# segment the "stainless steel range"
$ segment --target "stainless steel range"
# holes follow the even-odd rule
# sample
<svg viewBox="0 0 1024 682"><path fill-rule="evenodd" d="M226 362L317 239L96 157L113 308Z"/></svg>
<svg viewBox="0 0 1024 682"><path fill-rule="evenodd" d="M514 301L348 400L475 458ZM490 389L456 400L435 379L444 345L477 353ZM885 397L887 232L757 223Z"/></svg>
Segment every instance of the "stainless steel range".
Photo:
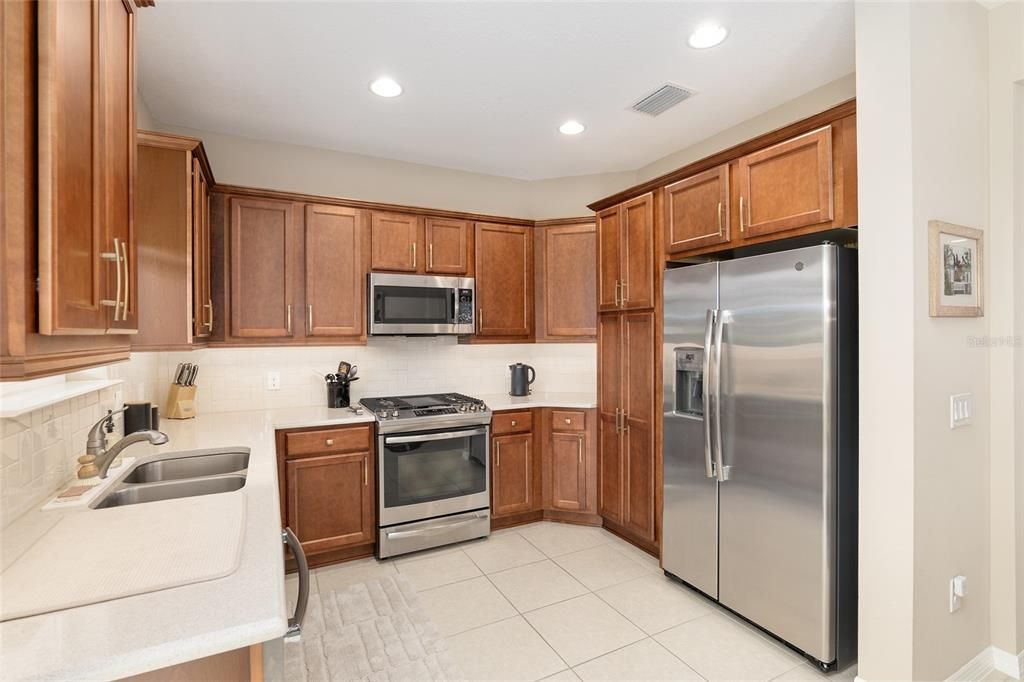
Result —
<svg viewBox="0 0 1024 682"><path fill-rule="evenodd" d="M456 393L361 399L361 404L373 413L377 422L378 450L378 557L384 558L488 535L490 531L489 456L490 409L480 400Z"/></svg>

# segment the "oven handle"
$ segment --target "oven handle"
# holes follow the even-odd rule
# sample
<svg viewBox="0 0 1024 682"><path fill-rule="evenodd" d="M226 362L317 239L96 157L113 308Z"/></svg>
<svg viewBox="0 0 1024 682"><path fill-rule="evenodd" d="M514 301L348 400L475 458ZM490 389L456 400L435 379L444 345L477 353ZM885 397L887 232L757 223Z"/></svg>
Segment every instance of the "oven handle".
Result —
<svg viewBox="0 0 1024 682"><path fill-rule="evenodd" d="M455 520L425 528L406 530L397 530L383 529L388 539L396 539L416 536L433 535L449 531L454 528L473 523L487 518L487 515L477 511L472 518Z"/></svg>
<svg viewBox="0 0 1024 682"><path fill-rule="evenodd" d="M487 427L482 427L476 429L405 436L385 436L385 445L394 443L394 444L418 442L423 442L478 435L485 435L487 432Z"/></svg>

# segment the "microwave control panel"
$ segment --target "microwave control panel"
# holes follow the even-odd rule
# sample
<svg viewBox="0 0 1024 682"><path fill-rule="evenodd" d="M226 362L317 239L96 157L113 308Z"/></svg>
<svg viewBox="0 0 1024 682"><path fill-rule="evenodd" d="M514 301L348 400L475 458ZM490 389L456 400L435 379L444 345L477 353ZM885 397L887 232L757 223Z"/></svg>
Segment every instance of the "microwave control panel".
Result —
<svg viewBox="0 0 1024 682"><path fill-rule="evenodd" d="M474 290L467 288L461 288L457 290L458 300L456 314L456 320L458 324L468 324L472 325L474 322Z"/></svg>

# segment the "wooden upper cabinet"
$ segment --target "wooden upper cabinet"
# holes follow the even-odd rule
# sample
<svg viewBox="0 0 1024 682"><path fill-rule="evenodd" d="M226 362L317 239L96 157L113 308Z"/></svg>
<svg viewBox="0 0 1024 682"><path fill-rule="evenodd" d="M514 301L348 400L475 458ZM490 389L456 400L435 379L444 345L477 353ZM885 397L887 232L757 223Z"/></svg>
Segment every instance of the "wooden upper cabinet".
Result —
<svg viewBox="0 0 1024 682"><path fill-rule="evenodd" d="M421 220L418 216L405 214L374 211L371 214L371 269L377 271L418 272L424 254L419 253L420 231Z"/></svg>
<svg viewBox="0 0 1024 682"><path fill-rule="evenodd" d="M598 306L599 310L613 310L619 308L622 233L621 209L618 205L597 214L597 231L598 237L597 270Z"/></svg>
<svg viewBox="0 0 1024 682"><path fill-rule="evenodd" d="M740 158L738 164L741 233L749 237L779 232L833 221L833 189L832 126L828 125L818 129Z"/></svg>
<svg viewBox="0 0 1024 682"><path fill-rule="evenodd" d="M294 203L283 201L231 197L229 222L231 335L238 337L293 337L296 321L301 325L301 317L297 320L292 318L302 313L294 309L297 272L300 266L298 252L302 247L301 239L297 239Z"/></svg>
<svg viewBox="0 0 1024 682"><path fill-rule="evenodd" d="M484 336L531 337L533 330L533 228L485 223L477 223L475 230L475 251L477 314L477 334Z"/></svg>
<svg viewBox="0 0 1024 682"><path fill-rule="evenodd" d="M648 193L598 213L598 308L602 310L653 308L654 303L654 205L653 194Z"/></svg>
<svg viewBox="0 0 1024 682"><path fill-rule="evenodd" d="M369 451L350 454L333 454L286 460L284 464L286 487L286 523L295 533L308 555L355 545L375 542L375 497L373 481L372 461Z"/></svg>
<svg viewBox="0 0 1024 682"><path fill-rule="evenodd" d="M362 254L362 223L364 215L362 211L345 207L322 205L307 205L305 209L305 270L306 334L310 336L363 336L365 332L364 318L365 302L365 279Z"/></svg>
<svg viewBox="0 0 1024 682"><path fill-rule="evenodd" d="M653 194L646 194L623 204L624 251L622 261L621 307L625 309L641 309L654 307L654 233Z"/></svg>
<svg viewBox="0 0 1024 682"><path fill-rule="evenodd" d="M531 446L533 438L531 433L513 435L497 436L492 439L494 464L492 479L492 504L494 516L525 512L533 510L535 505Z"/></svg>
<svg viewBox="0 0 1024 682"><path fill-rule="evenodd" d="M192 158L193 269L193 335L198 338L208 337L212 331L214 318L211 272L210 227L210 205L209 182L198 158Z"/></svg>
<svg viewBox="0 0 1024 682"><path fill-rule="evenodd" d="M135 172L134 67L134 17L131 4L121 0L56 0L38 4L39 312L39 331L43 334L76 334L123 333L137 329L136 271L132 197Z"/></svg>
<svg viewBox="0 0 1024 682"><path fill-rule="evenodd" d="M669 254L703 246L728 242L730 238L730 220L729 164L723 164L717 167L669 185L665 189L665 201L667 214L665 222L666 236L666 249Z"/></svg>
<svg viewBox="0 0 1024 682"><path fill-rule="evenodd" d="M597 247L596 226L592 224L556 226L537 228L538 262L537 282L538 304L543 313L539 318L538 336L558 340L576 338L592 339L596 334L597 315L596 294L596 267Z"/></svg>
<svg viewBox="0 0 1024 682"><path fill-rule="evenodd" d="M425 272L431 274L465 275L469 270L469 260L468 242L470 227L469 221L452 220L436 218L425 218Z"/></svg>

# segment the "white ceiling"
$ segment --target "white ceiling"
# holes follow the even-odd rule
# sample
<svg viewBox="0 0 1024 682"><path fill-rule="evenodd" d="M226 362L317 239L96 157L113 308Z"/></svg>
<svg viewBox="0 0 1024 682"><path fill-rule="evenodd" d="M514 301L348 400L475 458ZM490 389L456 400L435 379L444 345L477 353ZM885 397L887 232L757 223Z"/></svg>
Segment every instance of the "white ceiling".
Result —
<svg viewBox="0 0 1024 682"><path fill-rule="evenodd" d="M514 3L478 2L454 3L243 2L160 0L155 7L138 12L138 77L143 98L159 123L517 178L534 179L633 170L847 74L854 70L853 6L850 2ZM631 111L629 105L667 81L698 91L698 95L654 119ZM685 44L693 27L710 18L726 25L731 33L723 45L701 52ZM370 93L367 84L381 73L391 75L405 87L403 96L386 100ZM583 122L588 130L573 138L558 133L558 126L571 117Z"/></svg>

